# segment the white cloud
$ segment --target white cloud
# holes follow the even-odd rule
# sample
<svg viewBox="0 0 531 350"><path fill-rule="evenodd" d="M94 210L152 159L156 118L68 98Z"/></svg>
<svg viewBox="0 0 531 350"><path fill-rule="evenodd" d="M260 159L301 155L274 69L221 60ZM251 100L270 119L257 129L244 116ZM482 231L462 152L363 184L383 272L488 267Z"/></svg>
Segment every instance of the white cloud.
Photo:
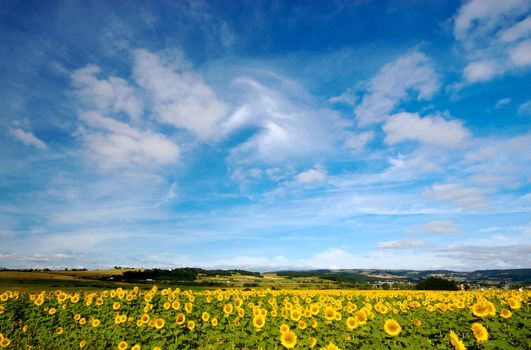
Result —
<svg viewBox="0 0 531 350"><path fill-rule="evenodd" d="M501 42L512 42L528 37L531 33L531 16L528 16L523 20L514 25L513 26L503 30L498 33L498 37Z"/></svg>
<svg viewBox="0 0 531 350"><path fill-rule="evenodd" d="M411 232L429 232L439 234L459 234L460 230L453 221L447 220L437 220L414 226L408 229Z"/></svg>
<svg viewBox="0 0 531 350"><path fill-rule="evenodd" d="M375 135L373 131L367 131L363 132L344 132L344 147L352 152L352 153L357 154L363 152L368 143L374 139Z"/></svg>
<svg viewBox="0 0 531 350"><path fill-rule="evenodd" d="M531 100L529 100L519 106L518 111L519 114L527 114L531 115Z"/></svg>
<svg viewBox="0 0 531 350"><path fill-rule="evenodd" d="M227 115L228 109L227 104L219 99L213 89L204 82L201 76L186 68L182 58L178 58L173 61L164 59L160 56L143 49L137 49L134 54L135 65L134 74L137 83L151 95L156 118L161 122L172 125L177 128L187 130L200 139L205 140L216 136L219 131L220 124Z"/></svg>
<svg viewBox="0 0 531 350"><path fill-rule="evenodd" d="M498 151L494 148L490 146L488 146L481 148L482 149L472 151L466 154L464 158L466 162L471 163L479 162L483 162L494 157L498 154Z"/></svg>
<svg viewBox="0 0 531 350"><path fill-rule="evenodd" d="M364 259L357 255L353 254L349 252L344 249L338 248L330 248L323 251L317 253L303 264L299 262L300 265L304 266L324 268L332 269L351 268L360 266L364 266L368 263Z"/></svg>
<svg viewBox="0 0 531 350"><path fill-rule="evenodd" d="M464 49L465 57L469 62L464 69L463 74L466 82L471 83L488 81L513 69L531 64L529 57L531 49L528 38L531 33L531 20L528 13L531 8L531 2L524 0L472 0L464 3L455 16L454 27L454 36Z"/></svg>
<svg viewBox="0 0 531 350"><path fill-rule="evenodd" d="M447 258L469 268L475 266L485 269L490 268L528 268L530 262L529 258L531 255L531 245L527 244L518 244L520 245L484 246L473 245L447 246L442 248L437 252L436 256Z"/></svg>
<svg viewBox="0 0 531 350"><path fill-rule="evenodd" d="M446 184L437 184L432 186L431 195L438 200L448 201L452 202L465 209L470 210L478 210L486 207L489 205L489 201L485 197L487 191L482 189L471 187L465 187L458 184L453 184L450 183Z"/></svg>
<svg viewBox="0 0 531 350"><path fill-rule="evenodd" d="M150 131L143 131L133 128L127 124L116 120L112 118L104 117L97 112L85 112L80 115L80 120L84 122L89 128L88 130L83 130L81 134L86 144L89 156L104 170L116 169L117 168L158 165L171 164L177 163L179 159L180 153L179 147L162 134Z"/></svg>
<svg viewBox="0 0 531 350"><path fill-rule="evenodd" d="M478 61L470 63L464 68L463 74L466 80L471 83L491 80L498 72L498 68L495 61L490 61L484 60L486 61Z"/></svg>
<svg viewBox="0 0 531 350"><path fill-rule="evenodd" d="M303 172L297 174L295 178L296 182L303 184L314 183L319 182L323 182L326 180L327 176L327 169L320 165L317 165L313 167L313 168Z"/></svg>
<svg viewBox="0 0 531 350"><path fill-rule="evenodd" d="M110 77L106 80L100 80L96 77L101 71L101 67L91 64L73 72L71 76L73 84L76 88L76 93L90 105L89 109L96 109L103 113L125 113L134 121L139 121L140 117L143 112L143 103L136 95L133 89L126 80L116 77Z"/></svg>
<svg viewBox="0 0 531 350"><path fill-rule="evenodd" d="M518 67L531 65L531 38L522 42L509 51L509 59L514 65Z"/></svg>
<svg viewBox="0 0 531 350"><path fill-rule="evenodd" d="M232 104L240 106L220 127L225 136L229 136L237 130L247 129L249 138L232 150L229 159L232 164L247 164L259 162L274 164L320 156L334 151L335 144L338 140L337 134L340 130L340 119L337 113L331 110L316 108L306 90L296 83L269 72L252 77L240 77L234 81L235 87L242 89L238 100Z"/></svg>
<svg viewBox="0 0 531 350"><path fill-rule="evenodd" d="M416 113L410 113L404 112L393 115L389 118L383 127L386 134L385 142L390 145L405 141L417 141L426 144L430 144L438 146L453 147L459 145L468 137L469 133L460 121L449 121L437 116L430 116L422 118Z"/></svg>
<svg viewBox="0 0 531 350"><path fill-rule="evenodd" d="M511 103L512 99L510 98L503 98L499 100L498 100L495 105L494 108L498 109L506 105Z"/></svg>
<svg viewBox="0 0 531 350"><path fill-rule="evenodd" d="M424 246L424 242L420 241L412 240L393 240L391 241L381 242L377 244L377 249L410 249L419 248Z"/></svg>
<svg viewBox="0 0 531 350"><path fill-rule="evenodd" d="M355 106L358 100L358 96L357 96L349 89L345 91L339 95L329 98L328 102L333 104L342 103L352 106Z"/></svg>
<svg viewBox="0 0 531 350"><path fill-rule="evenodd" d="M10 131L11 135L16 139L24 144L24 145L31 146L35 147L41 150L43 150L47 149L47 145L40 139L34 135L31 131L25 131L19 128L11 128Z"/></svg>
<svg viewBox="0 0 531 350"><path fill-rule="evenodd" d="M367 91L362 100L355 108L354 112L359 124L363 126L383 121L402 101L415 94L419 100L426 100L431 98L439 89L439 80L432 63L428 57L419 52L413 52L402 56L394 61L387 64L380 70L378 74L367 83Z"/></svg>
<svg viewBox="0 0 531 350"><path fill-rule="evenodd" d="M459 10L456 16L454 24L454 35L458 40L467 42L477 40L486 36L497 30L502 26L507 27L513 24L507 21L515 20L520 15L528 10L531 6L527 0L506 0L502 1L496 0L472 0L465 3Z"/></svg>

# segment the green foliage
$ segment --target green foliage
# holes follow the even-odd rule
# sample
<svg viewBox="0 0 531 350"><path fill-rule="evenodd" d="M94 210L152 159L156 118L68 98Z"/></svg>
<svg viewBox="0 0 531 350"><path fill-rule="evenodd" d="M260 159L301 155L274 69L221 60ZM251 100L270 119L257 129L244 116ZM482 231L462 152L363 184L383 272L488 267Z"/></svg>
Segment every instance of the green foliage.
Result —
<svg viewBox="0 0 531 350"><path fill-rule="evenodd" d="M416 284L416 290L458 290L458 287L455 281L453 281L437 277L428 277L428 278Z"/></svg>

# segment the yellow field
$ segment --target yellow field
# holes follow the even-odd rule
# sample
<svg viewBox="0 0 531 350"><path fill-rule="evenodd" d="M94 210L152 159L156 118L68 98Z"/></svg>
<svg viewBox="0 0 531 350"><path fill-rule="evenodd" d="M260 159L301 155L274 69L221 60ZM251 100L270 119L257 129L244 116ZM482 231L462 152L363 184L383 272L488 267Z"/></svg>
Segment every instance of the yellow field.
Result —
<svg viewBox="0 0 531 350"><path fill-rule="evenodd" d="M530 292L508 291L464 292L376 291L323 291L221 290L196 292L153 287L150 291L116 289L99 292L76 293L70 294L60 291L29 294L7 291L0 295L0 348L25 349L263 349L517 349L531 349Z"/></svg>

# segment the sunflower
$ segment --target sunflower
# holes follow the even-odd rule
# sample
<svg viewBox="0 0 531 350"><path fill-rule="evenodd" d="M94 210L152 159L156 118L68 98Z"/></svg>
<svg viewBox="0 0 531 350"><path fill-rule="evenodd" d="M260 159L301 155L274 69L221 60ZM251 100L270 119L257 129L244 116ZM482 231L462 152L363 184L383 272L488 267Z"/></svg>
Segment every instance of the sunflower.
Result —
<svg viewBox="0 0 531 350"><path fill-rule="evenodd" d="M477 322L472 324L471 329L473 332L474 337L476 338L477 342L484 342L488 340L488 332L486 328L480 323L477 323Z"/></svg>
<svg viewBox="0 0 531 350"><path fill-rule="evenodd" d="M452 330L451 330L449 334L449 337L451 345L453 346L455 350L466 350L466 347L465 347L463 342L460 340L459 339L456 333Z"/></svg>
<svg viewBox="0 0 531 350"><path fill-rule="evenodd" d="M117 324L117 325L121 323L121 317L120 315L116 315L115 318L115 324Z"/></svg>
<svg viewBox="0 0 531 350"><path fill-rule="evenodd" d="M341 349L332 342L331 342L325 347L321 348L321 350L339 350Z"/></svg>
<svg viewBox="0 0 531 350"><path fill-rule="evenodd" d="M297 341L297 336L293 331L289 330L281 334L281 344L286 348L290 349L294 347L296 345Z"/></svg>
<svg viewBox="0 0 531 350"><path fill-rule="evenodd" d="M324 315L325 319L330 321L334 319L335 317L335 311L333 307L329 306L327 306L324 311Z"/></svg>
<svg viewBox="0 0 531 350"><path fill-rule="evenodd" d="M154 324L155 328L160 330L161 329L163 328L165 324L165 320L161 318L156 318Z"/></svg>
<svg viewBox="0 0 531 350"><path fill-rule="evenodd" d="M180 314L177 314L176 319L176 323L177 325L181 325L184 324L185 320L186 320L186 316L182 313L178 313Z"/></svg>
<svg viewBox="0 0 531 350"><path fill-rule="evenodd" d="M92 326L94 327L98 327L100 324L101 323L99 319L93 319L91 323Z"/></svg>
<svg viewBox="0 0 531 350"><path fill-rule="evenodd" d="M301 317L301 313L299 309L292 309L290 312L290 318L294 321L298 321Z"/></svg>
<svg viewBox="0 0 531 350"><path fill-rule="evenodd" d="M56 330L56 334L59 335L63 334L64 331L62 327L57 327Z"/></svg>
<svg viewBox="0 0 531 350"><path fill-rule="evenodd" d="M120 350L124 350L127 349L128 345L126 341L121 341L118 345L118 349Z"/></svg>
<svg viewBox="0 0 531 350"><path fill-rule="evenodd" d="M215 327L218 325L218 320L215 316L213 319L212 317L211 324L214 328Z"/></svg>
<svg viewBox="0 0 531 350"><path fill-rule="evenodd" d="M512 312L510 310L506 309L502 309L500 312L500 316L506 319L510 318L512 316Z"/></svg>
<svg viewBox="0 0 531 350"><path fill-rule="evenodd" d="M191 313L193 308L193 304L191 303L186 303L185 306L185 310L187 313Z"/></svg>
<svg viewBox="0 0 531 350"><path fill-rule="evenodd" d="M354 330L358 325L358 321L357 318L353 317L348 317L346 321L347 328L350 330Z"/></svg>
<svg viewBox="0 0 531 350"><path fill-rule="evenodd" d="M259 315L254 317L253 318L253 326L258 329L260 329L264 327L265 323L265 317L261 315Z"/></svg>
<svg viewBox="0 0 531 350"><path fill-rule="evenodd" d="M141 346L139 344L135 344L131 349L132 350L141 350Z"/></svg>
<svg viewBox="0 0 531 350"><path fill-rule="evenodd" d="M315 347L317 343L317 339L315 337L311 337L309 341L309 344L310 348L311 348Z"/></svg>
<svg viewBox="0 0 531 350"><path fill-rule="evenodd" d="M0 347L6 347L10 345L11 344L11 340L5 337L2 337L0 341Z"/></svg>
<svg viewBox="0 0 531 350"><path fill-rule="evenodd" d="M114 310L118 310L121 306L119 302L114 302L113 304L113 308Z"/></svg>
<svg viewBox="0 0 531 350"><path fill-rule="evenodd" d="M359 324L362 325L366 324L367 320L367 315L364 310L366 309L362 309L357 312L356 313L356 317L358 321Z"/></svg>
<svg viewBox="0 0 531 350"><path fill-rule="evenodd" d="M191 321L188 321L187 326L187 328L191 331L193 331L195 328L195 322L193 320L189 320Z"/></svg>
<svg viewBox="0 0 531 350"><path fill-rule="evenodd" d="M205 312L202 313L202 318L203 322L208 322L210 318L210 314L209 313L205 311Z"/></svg>
<svg viewBox="0 0 531 350"><path fill-rule="evenodd" d="M81 348L84 348L86 346L86 342L85 340L81 340L79 344L80 349Z"/></svg>
<svg viewBox="0 0 531 350"><path fill-rule="evenodd" d="M320 308L318 304L316 303L312 304L311 303L310 310L311 314L313 315L317 315L319 312Z"/></svg>
<svg viewBox="0 0 531 350"><path fill-rule="evenodd" d="M227 315L228 315L232 314L233 310L233 305L231 304L225 304L223 308L224 313Z"/></svg>
<svg viewBox="0 0 531 350"><path fill-rule="evenodd" d="M521 302L515 298L509 298L508 301L508 303L511 309L516 310L516 309L520 309L521 305Z"/></svg>
<svg viewBox="0 0 531 350"><path fill-rule="evenodd" d="M417 327L423 326L422 325L422 321L419 319L415 319L413 322L413 324Z"/></svg>
<svg viewBox="0 0 531 350"><path fill-rule="evenodd" d="M397 321L393 319L389 319L385 321L384 327L384 331L390 336L397 336L401 331L401 327Z"/></svg>
<svg viewBox="0 0 531 350"><path fill-rule="evenodd" d="M480 317L485 317L489 315L489 309L486 304L482 301L477 301L472 307L472 312L475 316Z"/></svg>
<svg viewBox="0 0 531 350"><path fill-rule="evenodd" d="M279 328L281 334L285 333L285 332L289 331L289 326L286 324L282 324Z"/></svg>
<svg viewBox="0 0 531 350"><path fill-rule="evenodd" d="M150 319L150 318L149 314L145 313L141 316L141 319L140 317L141 322L146 323L148 323Z"/></svg>

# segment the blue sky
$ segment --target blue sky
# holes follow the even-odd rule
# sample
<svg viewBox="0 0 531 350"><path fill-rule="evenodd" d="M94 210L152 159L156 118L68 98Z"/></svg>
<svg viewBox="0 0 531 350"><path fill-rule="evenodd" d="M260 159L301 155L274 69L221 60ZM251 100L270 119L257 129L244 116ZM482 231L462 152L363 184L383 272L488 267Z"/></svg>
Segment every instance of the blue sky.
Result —
<svg viewBox="0 0 531 350"><path fill-rule="evenodd" d="M464 270L531 267L531 4L528 0L416 1L84 1L7 1L0 8L0 99L0 267L98 268L111 266L238 268L264 271L291 268L387 268Z"/></svg>

